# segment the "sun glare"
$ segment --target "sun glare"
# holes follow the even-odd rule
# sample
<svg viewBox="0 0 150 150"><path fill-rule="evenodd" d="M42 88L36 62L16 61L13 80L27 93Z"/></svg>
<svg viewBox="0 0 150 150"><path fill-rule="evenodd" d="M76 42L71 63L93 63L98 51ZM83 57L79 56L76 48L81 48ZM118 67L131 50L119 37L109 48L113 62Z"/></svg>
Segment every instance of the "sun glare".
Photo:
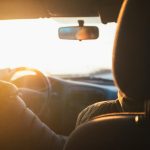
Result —
<svg viewBox="0 0 150 150"><path fill-rule="evenodd" d="M0 68L9 67L17 67L24 66L31 67L50 72L50 73L55 74L85 73L98 68L111 68L111 52L113 43L115 27L115 23L108 25L99 24L100 35L99 39L95 40L85 41L74 41L60 40L58 36L58 28L65 25L66 26L63 22L59 22L55 20L51 19L33 19L31 20L4 20L0 21L0 53L1 51L0 60ZM102 33L105 32L105 34Z"/></svg>

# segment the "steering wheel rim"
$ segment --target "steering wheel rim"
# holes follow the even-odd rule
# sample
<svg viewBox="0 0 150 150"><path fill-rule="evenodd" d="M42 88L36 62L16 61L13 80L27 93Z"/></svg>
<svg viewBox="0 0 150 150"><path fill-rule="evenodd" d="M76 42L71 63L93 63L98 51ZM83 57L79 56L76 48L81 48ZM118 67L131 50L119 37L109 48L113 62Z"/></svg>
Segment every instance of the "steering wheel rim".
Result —
<svg viewBox="0 0 150 150"><path fill-rule="evenodd" d="M46 86L44 94L45 92L46 94L47 92L46 97L45 101L41 107L40 111L39 111L38 115L41 116L45 107L49 102L49 101L51 98L52 88L51 84L49 80L44 73L38 70L39 69L24 67L19 67L12 69L12 71L11 75L9 79L9 82L14 83L12 82L12 78L17 72L26 71L30 71L36 73L36 75L40 77Z"/></svg>

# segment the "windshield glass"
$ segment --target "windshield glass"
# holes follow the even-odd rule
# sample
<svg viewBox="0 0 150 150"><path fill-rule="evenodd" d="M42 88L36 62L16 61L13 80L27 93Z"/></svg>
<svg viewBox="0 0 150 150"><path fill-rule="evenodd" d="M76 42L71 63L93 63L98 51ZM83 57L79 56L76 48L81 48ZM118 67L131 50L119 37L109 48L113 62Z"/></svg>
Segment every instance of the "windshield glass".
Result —
<svg viewBox="0 0 150 150"><path fill-rule="evenodd" d="M116 23L101 24L100 17L89 17L85 18L50 18L40 19L18 20L0 20L0 42L1 40L0 48L1 50L0 61L1 59L0 68L11 68L24 66L36 68L51 73L49 74L66 75L84 75L99 74L99 72L108 72L111 68L111 64L112 50L114 38ZM76 41L68 40L63 40L59 39L58 34L58 28L61 27L73 25L78 25L78 20L81 19L85 21L85 25L93 25L99 27L99 38L95 40Z"/></svg>

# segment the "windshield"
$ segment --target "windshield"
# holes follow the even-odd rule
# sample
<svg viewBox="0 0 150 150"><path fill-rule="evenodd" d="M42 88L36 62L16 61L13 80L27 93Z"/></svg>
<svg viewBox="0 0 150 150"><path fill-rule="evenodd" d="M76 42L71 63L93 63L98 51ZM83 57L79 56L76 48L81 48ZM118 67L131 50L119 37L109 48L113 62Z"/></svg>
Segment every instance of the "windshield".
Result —
<svg viewBox="0 0 150 150"><path fill-rule="evenodd" d="M102 71L102 72L111 70L111 64L112 50L114 38L116 23L101 24L100 17L89 17L85 18L51 18L40 19L18 20L0 20L0 39L1 43L0 45L1 53L0 58L1 62L0 64L0 68L11 68L23 66L31 67L46 71L51 74L64 75L90 75L95 73L97 74ZM99 38L95 40L76 41L68 40L63 40L59 39L58 34L58 28L61 27L73 25L78 25L78 19L82 19L85 21L85 25L93 25L99 27Z"/></svg>

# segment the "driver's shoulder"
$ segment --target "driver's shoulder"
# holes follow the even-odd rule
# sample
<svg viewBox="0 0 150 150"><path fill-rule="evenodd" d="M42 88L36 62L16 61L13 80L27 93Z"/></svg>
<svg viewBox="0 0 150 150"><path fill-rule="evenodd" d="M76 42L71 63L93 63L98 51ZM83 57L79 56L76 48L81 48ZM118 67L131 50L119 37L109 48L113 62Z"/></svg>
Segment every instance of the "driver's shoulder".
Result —
<svg viewBox="0 0 150 150"><path fill-rule="evenodd" d="M108 113L119 112L120 110L120 104L118 100L106 100L108 101L103 101L95 103L89 106L82 111L81 112L78 117L77 119L76 126L80 126L79 125L88 121L92 118L97 116L100 115L106 114Z"/></svg>

